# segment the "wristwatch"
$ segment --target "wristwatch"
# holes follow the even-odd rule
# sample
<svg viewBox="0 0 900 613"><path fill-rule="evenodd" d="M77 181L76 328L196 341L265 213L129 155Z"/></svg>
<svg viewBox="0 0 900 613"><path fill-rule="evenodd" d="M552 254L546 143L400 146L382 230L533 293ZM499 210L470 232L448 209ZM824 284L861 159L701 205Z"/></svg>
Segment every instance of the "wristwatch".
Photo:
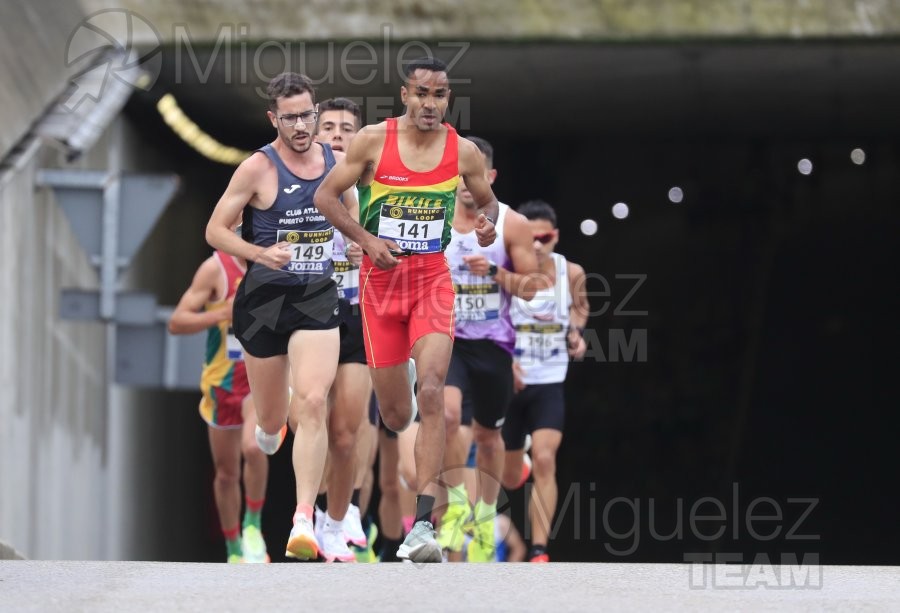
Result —
<svg viewBox="0 0 900 613"><path fill-rule="evenodd" d="M492 225L496 225L496 223L494 219L492 217L485 215L485 217Z"/></svg>
<svg viewBox="0 0 900 613"><path fill-rule="evenodd" d="M488 276L493 277L497 275L498 271L498 267L495 263L491 262L490 262L488 270Z"/></svg>

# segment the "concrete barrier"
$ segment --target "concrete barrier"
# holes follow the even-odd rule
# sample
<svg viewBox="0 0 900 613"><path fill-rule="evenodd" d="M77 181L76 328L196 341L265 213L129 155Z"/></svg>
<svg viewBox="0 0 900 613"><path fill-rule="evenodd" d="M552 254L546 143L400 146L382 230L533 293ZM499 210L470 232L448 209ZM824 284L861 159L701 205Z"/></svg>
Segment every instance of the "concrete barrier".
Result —
<svg viewBox="0 0 900 613"><path fill-rule="evenodd" d="M25 558L22 554L17 551L14 547L0 540L0 560L24 560Z"/></svg>

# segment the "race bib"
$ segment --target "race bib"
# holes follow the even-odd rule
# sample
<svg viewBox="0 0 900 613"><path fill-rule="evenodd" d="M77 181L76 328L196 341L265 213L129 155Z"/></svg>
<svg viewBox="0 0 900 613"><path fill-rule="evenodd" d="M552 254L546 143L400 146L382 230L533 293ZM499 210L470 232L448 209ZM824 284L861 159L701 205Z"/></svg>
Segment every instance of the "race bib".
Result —
<svg viewBox="0 0 900 613"><path fill-rule="evenodd" d="M515 355L526 360L544 362L563 356L567 361L566 341L562 324L554 323L552 324L524 324L516 326L516 340Z"/></svg>
<svg viewBox="0 0 900 613"><path fill-rule="evenodd" d="M228 359L232 361L243 361L244 357L243 353L243 349L232 328L229 328L226 337L226 354Z"/></svg>
<svg viewBox="0 0 900 613"><path fill-rule="evenodd" d="M457 321L485 321L498 319L501 301L499 285L495 283L474 283L470 284L453 284L456 292L455 305L455 313Z"/></svg>
<svg viewBox="0 0 900 613"><path fill-rule="evenodd" d="M378 237L392 240L398 244L401 249L415 253L435 253L441 251L441 243L444 226L445 212L444 207L418 207L383 204L379 218Z"/></svg>
<svg viewBox="0 0 900 613"><path fill-rule="evenodd" d="M349 300L357 297L359 292L359 267L352 265L349 261L343 260L336 260L333 262L334 268L334 272L332 277L336 284L339 298Z"/></svg>
<svg viewBox="0 0 900 613"><path fill-rule="evenodd" d="M329 228L328 230L314 231L288 230L277 230L277 242L285 241L290 243L291 261L282 268L285 272L311 274L323 274L332 256L334 228Z"/></svg>

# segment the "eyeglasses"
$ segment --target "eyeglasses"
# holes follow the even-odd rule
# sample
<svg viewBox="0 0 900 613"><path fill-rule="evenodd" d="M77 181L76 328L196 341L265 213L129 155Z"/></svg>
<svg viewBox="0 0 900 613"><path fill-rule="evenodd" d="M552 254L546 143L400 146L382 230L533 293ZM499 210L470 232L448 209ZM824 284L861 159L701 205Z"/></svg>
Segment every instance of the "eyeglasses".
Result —
<svg viewBox="0 0 900 613"><path fill-rule="evenodd" d="M315 111L308 111L301 114L289 114L280 116L279 119L285 128L289 128L294 126L301 122L308 125L313 125L317 122L318 113Z"/></svg>
<svg viewBox="0 0 900 613"><path fill-rule="evenodd" d="M539 234L533 236L533 240L540 242L542 244L547 244L552 241L555 237L555 233L550 231L549 233Z"/></svg>

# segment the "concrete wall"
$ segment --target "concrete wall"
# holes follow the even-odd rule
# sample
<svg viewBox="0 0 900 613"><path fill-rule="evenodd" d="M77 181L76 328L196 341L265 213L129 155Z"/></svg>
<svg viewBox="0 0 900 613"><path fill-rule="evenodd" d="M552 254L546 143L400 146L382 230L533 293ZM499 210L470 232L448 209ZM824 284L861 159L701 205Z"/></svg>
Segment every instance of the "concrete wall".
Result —
<svg viewBox="0 0 900 613"><path fill-rule="evenodd" d="M0 283L4 296L0 303L0 336L4 345L0 357L0 455L0 537L30 558L102 557L104 516L100 502L105 498L106 416L103 330L99 325L62 322L57 316L58 294L60 287L96 287L96 276L47 189L35 190L35 172L49 161L48 151L34 141L12 160L13 164L0 179Z"/></svg>
<svg viewBox="0 0 900 613"><path fill-rule="evenodd" d="M193 41L215 41L220 27L227 24L248 24L248 40L274 39L314 41L355 38L382 38L382 26L390 27L393 38L454 38L461 40L495 39L509 41L528 39L578 40L656 40L690 38L833 37L890 36L900 32L900 4L884 0L566 0L496 0L492 2L445 0L308 0L299 3L294 0L186 2L182 0L120 0L113 5L133 10L157 29L164 43L172 43L175 24L188 25ZM79 0L87 14L113 6L108 0ZM143 44L157 44L147 29L134 39Z"/></svg>
<svg viewBox="0 0 900 613"><path fill-rule="evenodd" d="M178 543L188 541L190 532L203 529L204 518L182 501L177 505L196 521L179 520L176 525L161 511L169 501L185 500L186 492L202 490L206 465L191 460L199 451L207 456L205 433L196 414L197 395L179 395L181 402L166 393L110 385L106 367L112 331L100 322L71 323L58 317L61 288L98 289L98 277L49 189L35 186L36 171L43 168L107 170L109 151L121 152L116 162L126 171L141 170L148 155L122 116L109 127L95 147L74 164L66 164L59 152L32 139L22 152L7 159L9 166L0 176L0 284L5 296L0 302L0 337L5 345L0 353L0 498L0 540L31 559L189 559L190 553L179 552ZM123 276L122 289L144 288L141 274ZM156 245L154 252L165 250L166 245Z"/></svg>
<svg viewBox="0 0 900 613"><path fill-rule="evenodd" d="M2 110L3 128L0 132L0 160L30 130L34 123L46 109L49 102L61 94L68 85L68 79L84 66L82 62L73 62L68 65L65 50L69 36L82 17L77 3L48 0L34 0L26 2L0 2L0 73L3 85L0 89L0 106Z"/></svg>

